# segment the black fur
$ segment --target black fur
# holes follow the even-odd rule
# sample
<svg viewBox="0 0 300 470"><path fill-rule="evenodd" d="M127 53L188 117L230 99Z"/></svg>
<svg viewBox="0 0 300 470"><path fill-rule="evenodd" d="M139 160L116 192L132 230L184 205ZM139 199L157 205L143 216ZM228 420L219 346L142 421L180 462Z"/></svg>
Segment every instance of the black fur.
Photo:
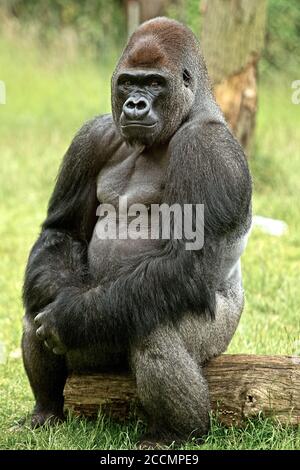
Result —
<svg viewBox="0 0 300 470"><path fill-rule="evenodd" d="M113 116L98 117L87 123L75 137L63 161L40 237L32 249L26 271L23 297L31 338L23 340L24 363L38 402L44 402L43 409L54 408L50 399L45 397L50 378L55 376L57 368L61 370L60 383L64 382L66 371L63 358L56 358L51 367L47 354L40 351L42 361L49 369L49 377L43 377L42 366L38 365L39 377L35 376L35 364L30 351L41 346L32 343L36 328L41 339L47 337L48 347L58 353L71 349L85 348L93 344L99 344L116 346L133 344L146 337L160 325L177 325L186 311L215 318L216 294L222 287L220 272L227 244L244 234L249 228L251 205L251 180L243 150L232 135L211 93L204 62L193 40L188 36L184 41L179 73L172 72L175 78L169 78L169 95L162 98L160 117L160 132L149 146L149 152L155 152L158 146L167 145L169 162L161 199L166 204L205 204L205 241L203 249L198 251L185 251L185 240L170 240L163 243L156 249L130 259L118 271L113 282L100 284L90 277L88 266L88 248L96 221L96 179L100 171L116 152L123 152L125 157L132 149L121 133L118 123L122 106L114 94L117 78L135 42L134 36L119 63L113 78ZM160 48L159 40L168 41L158 27L155 38ZM61 402L61 385L57 389L57 400ZM184 28L182 35L189 35ZM37 325L33 326L35 316Z"/></svg>
<svg viewBox="0 0 300 470"><path fill-rule="evenodd" d="M170 143L171 156L163 201L169 203L205 203L205 243L202 251L186 251L183 240L167 242L161 250L150 253L142 259L137 258L124 268L117 280L109 286L94 286L88 283L86 259L86 251L91 232L82 221L88 210L89 193L95 193L94 171L89 175L86 168L92 169L94 154L84 153L84 147L79 145L76 137L67 154L50 206L41 237L33 249L27 270L24 294L26 308L36 313L57 298L48 315L57 316L56 325L63 343L70 348L82 347L91 341L124 342L146 335L162 322L178 321L180 315L188 310L201 314L206 311L214 316L215 293L219 286L218 265L221 261L217 241L245 227L250 208L251 183L246 161L241 148L223 123L205 122L201 124L202 134L197 123L186 124ZM89 219L96 214L95 197L91 197ZM92 123L92 128L102 129L102 117ZM76 155L78 159L77 167L73 164ZM88 131L87 139L91 132L91 127L86 127ZM81 153L74 153L74 147ZM81 131L79 138L84 139ZM109 122L106 116L104 122Z"/></svg>

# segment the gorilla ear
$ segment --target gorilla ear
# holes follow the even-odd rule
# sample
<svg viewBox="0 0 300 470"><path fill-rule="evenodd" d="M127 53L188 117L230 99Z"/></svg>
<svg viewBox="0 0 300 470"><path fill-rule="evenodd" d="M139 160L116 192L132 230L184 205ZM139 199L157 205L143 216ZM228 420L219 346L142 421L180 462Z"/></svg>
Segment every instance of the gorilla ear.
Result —
<svg viewBox="0 0 300 470"><path fill-rule="evenodd" d="M184 85L187 87L189 87L191 80L191 76L188 70L186 69L184 69L183 72L183 77Z"/></svg>

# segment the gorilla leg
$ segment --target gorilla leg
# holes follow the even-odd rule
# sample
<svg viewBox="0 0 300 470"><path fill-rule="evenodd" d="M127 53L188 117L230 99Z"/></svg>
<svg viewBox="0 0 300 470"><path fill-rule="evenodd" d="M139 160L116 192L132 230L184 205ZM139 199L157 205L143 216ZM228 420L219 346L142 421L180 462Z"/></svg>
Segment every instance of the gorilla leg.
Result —
<svg viewBox="0 0 300 470"><path fill-rule="evenodd" d="M138 396L149 418L150 434L153 438L171 441L179 439L186 439L194 436L200 436L207 432L209 425L209 412L210 408L207 383L202 374L201 369L187 352L178 333L175 328L165 326L158 329L132 348L131 358L133 371L136 378Z"/></svg>
<svg viewBox="0 0 300 470"><path fill-rule="evenodd" d="M46 421L53 422L63 419L63 389L66 381L67 373L64 356L58 356L48 350L44 345L36 336L36 328L33 323L32 319L27 316L24 319L24 331L22 339L22 348L24 364L36 402L32 416L31 426L35 427L43 425Z"/></svg>
<svg viewBox="0 0 300 470"><path fill-rule="evenodd" d="M208 319L203 316L198 316L187 313L176 327L161 327L156 330L144 340L139 342L132 350L132 366L136 376L138 395L149 417L153 432L157 436L168 433L170 438L175 439L202 435L208 430L210 409L208 388L201 367L207 360L224 352L230 342L238 324L243 307L244 299L238 266L227 285L217 293L217 303L215 320Z"/></svg>

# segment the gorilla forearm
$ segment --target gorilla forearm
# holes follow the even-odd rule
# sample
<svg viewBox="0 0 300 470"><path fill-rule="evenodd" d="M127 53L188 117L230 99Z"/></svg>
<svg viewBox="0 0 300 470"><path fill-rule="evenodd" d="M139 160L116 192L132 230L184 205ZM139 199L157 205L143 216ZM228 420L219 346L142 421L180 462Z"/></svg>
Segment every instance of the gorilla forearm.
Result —
<svg viewBox="0 0 300 470"><path fill-rule="evenodd" d="M55 187L49 203L47 217L43 224L42 232L31 252L26 270L23 294L24 304L28 314L36 314L49 303L53 302L58 294L63 288L71 286L79 286L87 274L87 252L88 242L95 224L97 203L95 189L95 179L104 159L104 151L98 155L97 143L100 138L106 143L106 149L110 148L111 141L115 141L110 117L104 116L95 118L85 124L75 136L63 160Z"/></svg>
<svg viewBox="0 0 300 470"><path fill-rule="evenodd" d="M38 324L44 324L47 331L54 328L63 343L70 349L74 349L85 346L91 342L126 343L133 341L138 337L146 336L159 325L165 323L176 323L183 313L187 311L201 312L206 311L212 315L214 311L215 295L203 281L200 268L195 269L196 263L199 263L194 254L182 248L178 251L174 250L164 255L141 262L135 269L122 275L108 287L99 286L88 289L71 288L63 290L54 304L38 317Z"/></svg>

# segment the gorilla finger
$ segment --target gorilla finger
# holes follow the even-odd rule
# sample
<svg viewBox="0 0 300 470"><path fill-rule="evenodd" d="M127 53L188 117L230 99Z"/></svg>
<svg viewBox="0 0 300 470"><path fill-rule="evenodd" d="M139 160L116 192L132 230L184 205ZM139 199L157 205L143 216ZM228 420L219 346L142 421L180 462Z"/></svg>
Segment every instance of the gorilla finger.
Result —
<svg viewBox="0 0 300 470"><path fill-rule="evenodd" d="M63 355L67 352L66 348L63 345L59 345L57 346L53 349L53 353L57 355Z"/></svg>
<svg viewBox="0 0 300 470"><path fill-rule="evenodd" d="M51 337L44 341L44 343L45 347L52 352L57 355L62 355L66 353L67 351L67 350L63 344L57 341Z"/></svg>
<svg viewBox="0 0 300 470"><path fill-rule="evenodd" d="M37 330L36 332L36 336L39 338L37 339L44 340L46 336L46 330L44 326L40 326Z"/></svg>
<svg viewBox="0 0 300 470"><path fill-rule="evenodd" d="M51 335L47 336L49 337L44 338L46 344L45 344L48 348L48 349L52 350L58 346L59 346L59 344L55 338Z"/></svg>
<svg viewBox="0 0 300 470"><path fill-rule="evenodd" d="M44 343L45 347L49 350L50 350L51 352L52 348L49 343L48 340L45 340Z"/></svg>
<svg viewBox="0 0 300 470"><path fill-rule="evenodd" d="M34 323L38 326L40 326L42 323L43 319L45 315L45 312L44 311L40 313L34 318Z"/></svg>

